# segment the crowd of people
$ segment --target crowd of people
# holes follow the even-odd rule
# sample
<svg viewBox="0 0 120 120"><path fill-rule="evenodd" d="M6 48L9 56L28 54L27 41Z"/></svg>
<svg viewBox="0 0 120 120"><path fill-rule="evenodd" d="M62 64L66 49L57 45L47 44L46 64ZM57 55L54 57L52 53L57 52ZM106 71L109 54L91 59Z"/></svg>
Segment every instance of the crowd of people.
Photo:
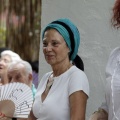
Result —
<svg viewBox="0 0 120 120"><path fill-rule="evenodd" d="M87 101L89 97L89 84L88 79L84 71L84 64L82 60L78 54L78 51L80 43L80 34L78 29L74 23L69 19L65 18L61 18L53 21L47 25L45 27L42 33L42 40L43 48L42 46L44 56L46 61L51 67L52 70L44 75L40 81L36 92L36 89L33 83L33 66L29 62L22 60L20 56L16 53L10 50L5 50L1 52L0 61L0 86L14 82L21 82L28 85L32 89L34 100L34 102L28 119L19 118L19 120L85 120L86 110ZM108 62L106 66L106 79L107 81L105 95L105 102L101 104L97 111L93 112L89 119L90 120L120 120L120 99L119 101L120 95L120 84L119 80L120 78L119 74L120 64L120 47L116 47L111 53L109 57ZM120 0L116 0L115 4L113 8L112 24L116 29L120 28ZM0 113L0 118L7 119L4 113ZM17 119L15 118L11 118L12 120ZM38 66L38 60L37 63ZM37 71L38 73L38 68Z"/></svg>
<svg viewBox="0 0 120 120"><path fill-rule="evenodd" d="M33 81L33 77L32 70L33 72L31 65L26 61L22 60L20 56L16 53L8 49L4 49L0 54L0 85L4 85L8 84L12 82L20 82L25 84L29 86L30 87L31 87L33 95L34 98L36 91L36 89L34 85L32 82ZM4 120L9 120L13 119L12 120L16 119L17 118L11 118L11 119L6 117L4 117ZM4 114L4 113L1 113L1 116L6 116ZM27 120L25 119L17 119L19 120Z"/></svg>

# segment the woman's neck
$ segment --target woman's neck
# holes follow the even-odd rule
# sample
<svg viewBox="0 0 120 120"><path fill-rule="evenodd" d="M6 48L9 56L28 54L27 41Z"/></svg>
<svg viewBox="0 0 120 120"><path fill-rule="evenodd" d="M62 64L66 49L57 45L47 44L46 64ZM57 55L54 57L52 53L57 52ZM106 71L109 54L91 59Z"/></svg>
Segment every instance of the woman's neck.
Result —
<svg viewBox="0 0 120 120"><path fill-rule="evenodd" d="M53 76L56 77L62 74L68 70L72 65L69 61L68 63L59 64L55 65L52 67L53 71Z"/></svg>

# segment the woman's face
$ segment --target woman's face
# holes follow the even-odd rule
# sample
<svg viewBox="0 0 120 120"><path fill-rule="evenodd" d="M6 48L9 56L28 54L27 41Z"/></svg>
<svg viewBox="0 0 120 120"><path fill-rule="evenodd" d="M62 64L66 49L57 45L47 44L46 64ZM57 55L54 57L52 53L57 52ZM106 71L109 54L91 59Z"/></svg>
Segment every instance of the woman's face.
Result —
<svg viewBox="0 0 120 120"><path fill-rule="evenodd" d="M1 57L0 60L0 75L5 74L3 73L7 71L7 68L10 62L12 61L10 56L9 55L5 55Z"/></svg>
<svg viewBox="0 0 120 120"><path fill-rule="evenodd" d="M9 83L12 82L19 82L24 83L28 85L30 85L31 81L29 78L28 73L27 75L26 68L25 69L24 65L20 64L16 64L14 65L9 68L8 69L7 75Z"/></svg>
<svg viewBox="0 0 120 120"><path fill-rule="evenodd" d="M43 42L43 52L46 60L48 64L53 65L58 64L62 62L66 62L64 61L69 59L69 58L68 54L70 50L69 49L66 44L66 43L63 38L59 33L57 30L53 29L50 29L46 31L44 35Z"/></svg>

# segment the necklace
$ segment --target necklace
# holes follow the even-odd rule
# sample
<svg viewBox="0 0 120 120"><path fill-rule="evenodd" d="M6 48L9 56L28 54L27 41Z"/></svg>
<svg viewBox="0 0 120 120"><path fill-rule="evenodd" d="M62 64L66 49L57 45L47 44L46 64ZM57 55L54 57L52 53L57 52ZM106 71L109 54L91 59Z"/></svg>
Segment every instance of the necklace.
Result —
<svg viewBox="0 0 120 120"><path fill-rule="evenodd" d="M49 76L48 81L46 87L45 92L48 92L52 86L54 81L54 77L53 73ZM68 70L71 66L70 64L64 72ZM62 73L61 72L61 74L62 74Z"/></svg>
<svg viewBox="0 0 120 120"><path fill-rule="evenodd" d="M52 73L48 79L48 80L46 87L46 91L45 89L46 92L49 91L49 90L53 84L54 80L53 74Z"/></svg>

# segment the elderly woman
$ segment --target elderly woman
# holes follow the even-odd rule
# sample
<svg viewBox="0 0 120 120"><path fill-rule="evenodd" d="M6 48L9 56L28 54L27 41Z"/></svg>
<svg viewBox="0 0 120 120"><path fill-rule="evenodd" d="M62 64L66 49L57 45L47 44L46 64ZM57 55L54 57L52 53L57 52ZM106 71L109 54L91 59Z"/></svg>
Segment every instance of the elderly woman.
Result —
<svg viewBox="0 0 120 120"><path fill-rule="evenodd" d="M3 85L8 83L7 75L7 71L8 67L10 64L11 63L15 61L20 61L21 60L20 56L16 53L10 50L3 50L5 51L1 52L0 61L0 85ZM9 119L5 117L4 116L4 114L2 113L0 113L0 116L1 119L8 120L9 120ZM2 118L1 117L3 117L5 118Z"/></svg>
<svg viewBox="0 0 120 120"><path fill-rule="evenodd" d="M8 83L7 78L7 69L10 63L12 62L21 60L20 56L16 53L10 50L6 50L2 52L1 51L0 62L0 79L2 84L4 84Z"/></svg>
<svg viewBox="0 0 120 120"><path fill-rule="evenodd" d="M39 120L85 120L85 116L87 100L89 95L89 85L88 80L84 72L76 67L76 64L74 60L74 64L73 66L72 62L76 57L77 55L80 42L80 37L79 32L76 26L68 19L62 18L64 19L59 19L48 24L43 31L42 35L43 43L43 52L47 63L51 65L52 71L45 74L41 80L38 87L33 106L33 111L34 117L31 119L33 120L33 118Z"/></svg>
<svg viewBox="0 0 120 120"><path fill-rule="evenodd" d="M7 73L8 81L9 83L14 82L18 82L23 83L27 85L32 89L33 97L35 96L36 90L36 89L33 83L32 84L33 80L32 68L31 65L30 66L29 62L23 60L19 60L21 61L18 61L10 63L9 67L8 65Z"/></svg>

